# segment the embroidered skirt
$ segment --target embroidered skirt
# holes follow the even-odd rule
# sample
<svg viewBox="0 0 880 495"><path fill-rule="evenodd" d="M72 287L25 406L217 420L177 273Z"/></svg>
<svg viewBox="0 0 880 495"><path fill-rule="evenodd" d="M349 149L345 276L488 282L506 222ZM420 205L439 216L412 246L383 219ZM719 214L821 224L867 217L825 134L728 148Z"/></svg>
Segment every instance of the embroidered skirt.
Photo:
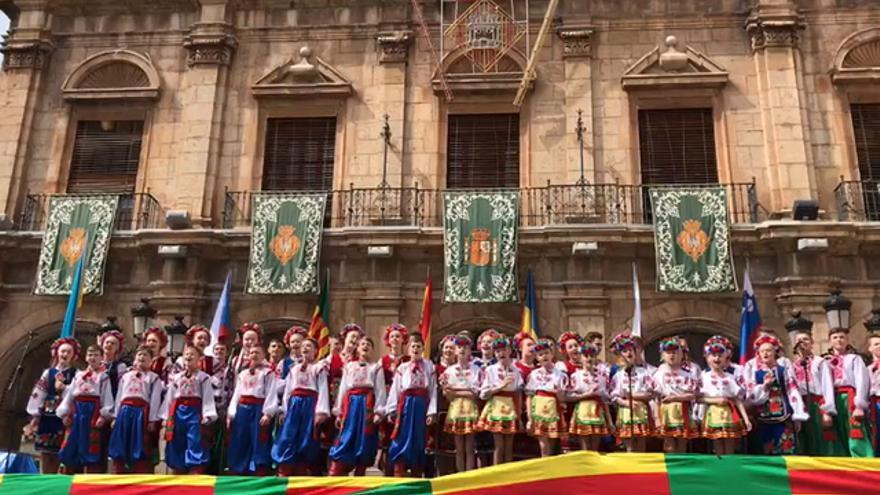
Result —
<svg viewBox="0 0 880 495"><path fill-rule="evenodd" d="M633 411L631 411L629 405L625 406L621 405L618 409L617 425L618 436L625 439L632 438L648 437L653 435L654 429L649 407L646 402L637 401L633 401Z"/></svg>
<svg viewBox="0 0 880 495"><path fill-rule="evenodd" d="M516 434L518 429L519 414L515 398L513 393L499 393L492 396L488 401L484 407L479 418L477 427L479 430L501 434Z"/></svg>
<svg viewBox="0 0 880 495"><path fill-rule="evenodd" d="M254 474L259 468L270 467L272 463L271 452L271 426L260 426L264 399L246 396L241 398L234 417L229 434L229 446L227 450L227 464L231 473L243 475L248 474Z"/></svg>
<svg viewBox="0 0 880 495"><path fill-rule="evenodd" d="M575 405L569 430L569 433L574 436L604 436L609 434L609 430L604 405L601 399L597 398L584 398Z"/></svg>
<svg viewBox="0 0 880 495"><path fill-rule="evenodd" d="M764 454L771 455L790 455L795 453L795 436L792 422L790 419L782 422L774 423L766 423L758 421L756 425L757 434L763 447Z"/></svg>
<svg viewBox="0 0 880 495"><path fill-rule="evenodd" d="M348 466L373 466L378 450L378 433L377 426L373 422L373 396L372 389L353 389L346 394L343 400L342 425L334 444L329 451L329 458Z"/></svg>
<svg viewBox="0 0 880 495"><path fill-rule="evenodd" d="M567 435L563 411L556 395L556 394L540 391L531 398L530 404L529 415L530 425L528 433L535 437L559 438Z"/></svg>
<svg viewBox="0 0 880 495"><path fill-rule="evenodd" d="M479 417L479 410L475 400L468 397L456 397L450 402L444 424L443 431L450 434L459 435L467 435L477 432L477 424Z"/></svg>
<svg viewBox="0 0 880 495"><path fill-rule="evenodd" d="M691 417L691 404L688 402L670 402L659 404L659 423L656 428L656 435L665 438L677 438L690 439L698 437L698 433L697 428Z"/></svg>
<svg viewBox="0 0 880 495"><path fill-rule="evenodd" d="M35 448L38 452L50 454L57 454L63 441L65 429L62 420L55 413L55 409L60 401L57 398L53 399L47 399L39 417L35 439Z"/></svg>
<svg viewBox="0 0 880 495"><path fill-rule="evenodd" d="M735 404L731 402L722 405L714 404L707 405L703 420L701 437L714 440L723 439L734 439L739 438L746 434L745 424Z"/></svg>

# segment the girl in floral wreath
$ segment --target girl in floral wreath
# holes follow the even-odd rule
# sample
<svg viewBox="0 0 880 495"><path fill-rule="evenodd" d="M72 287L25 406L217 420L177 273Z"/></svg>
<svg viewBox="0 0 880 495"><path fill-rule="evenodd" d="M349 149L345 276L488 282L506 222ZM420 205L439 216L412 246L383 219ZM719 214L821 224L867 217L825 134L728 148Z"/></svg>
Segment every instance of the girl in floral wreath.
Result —
<svg viewBox="0 0 880 495"><path fill-rule="evenodd" d="M874 457L874 452L868 427L869 418L865 415L869 408L870 382L870 375L866 366L860 355L851 350L849 343L849 329L833 328L830 333L831 354L828 358L833 380L837 414L834 418L833 425L836 439L829 444L828 455L852 457Z"/></svg>
<svg viewBox="0 0 880 495"><path fill-rule="evenodd" d="M371 361L374 345L371 338L363 336L357 344L357 360L345 364L338 394L332 413L336 418L338 435L329 453L330 464L329 475L334 476L342 476L354 469L355 476L364 476L368 467L374 464L378 449L378 425L382 423L386 397L384 375L381 365Z"/></svg>
<svg viewBox="0 0 880 495"><path fill-rule="evenodd" d="M557 439L567 437L567 430L564 415L564 405L565 392L568 387L568 376L554 365L555 342L551 339L539 338L536 343L534 348L539 366L531 373L528 381L525 386L526 402L526 409L528 413L528 419L526 429L530 435L538 439L542 458L552 455L553 442Z"/></svg>
<svg viewBox="0 0 880 495"><path fill-rule="evenodd" d="M385 328L383 340L387 351L380 361L383 372L386 391L386 398L391 386L396 369L410 358L403 352L409 335L406 327L399 323L394 323ZM393 472L391 464L387 462L387 449L390 443L392 428L388 422L383 422L379 428L379 441L380 455L379 466L384 472L386 476L392 476Z"/></svg>
<svg viewBox="0 0 880 495"><path fill-rule="evenodd" d="M213 357L205 354L207 349L211 343L211 334L209 329L201 325L193 325L184 333L185 344L191 346L196 347L202 354L199 363L199 368L206 373L212 374L214 366ZM182 356L179 356L175 362L171 372L178 373L185 369L185 364Z"/></svg>
<svg viewBox="0 0 880 495"><path fill-rule="evenodd" d="M518 357L514 364L519 370L524 381L527 381L529 375L537 366L534 350L535 340L530 333L525 332L521 332L514 336L513 341L514 348L517 353Z"/></svg>
<svg viewBox="0 0 880 495"><path fill-rule="evenodd" d="M702 437L712 441L713 450L716 455L725 455L734 454L738 440L751 430L751 424L742 400L744 392L740 387L734 374L726 369L732 350L732 346L729 340L721 336L713 336L704 344L704 354L709 368L701 373L699 388L700 405L698 417L702 417Z"/></svg>
<svg viewBox="0 0 880 495"><path fill-rule="evenodd" d="M438 411L437 420L428 431L427 445L428 459L426 470L426 477L433 477L440 475L453 474L454 470L455 442L453 436L445 433L443 429L448 411L449 403L445 394L440 394L438 398ZM456 346L454 342L456 334L449 334L441 338L438 347L439 355L435 364L435 370L438 386L442 392L445 370L456 362L455 350ZM450 455L437 455L442 453Z"/></svg>
<svg viewBox="0 0 880 495"><path fill-rule="evenodd" d="M518 369L512 363L510 341L505 337L501 336L494 339L493 346L497 362L487 367L484 371L480 393L480 397L486 401L478 422L478 429L492 433L494 444L494 464L499 465L513 460L513 440L520 427L521 403L521 394L523 386L523 381Z"/></svg>
<svg viewBox="0 0 880 495"><path fill-rule="evenodd" d="M56 410L66 427L66 433L64 441L59 452L59 458L64 467L65 474L73 474L84 468L86 473L106 473L106 452L102 444L103 427L112 413L114 404L108 376L102 369L102 350L96 345L90 345L86 351L87 368L77 372L72 382L66 389L63 400Z"/></svg>
<svg viewBox="0 0 880 495"><path fill-rule="evenodd" d="M443 432L454 436L456 458L455 459L457 472L472 470L476 468L474 437L477 427L476 423L479 416L477 401L479 395L481 369L471 361L471 352L472 342L468 334L464 333L455 336L452 340L455 346L456 363L448 367L441 376L440 382L444 395L449 402L448 411L443 426Z"/></svg>
<svg viewBox="0 0 880 495"><path fill-rule="evenodd" d="M250 353L250 349L254 347L262 345L263 335L263 330L261 326L252 322L246 322L238 330L238 338L241 344L241 349L237 356L234 357L231 364L233 374L236 376L243 370L249 368L248 357Z"/></svg>
<svg viewBox="0 0 880 495"><path fill-rule="evenodd" d="M474 361L481 369L485 369L497 361L493 347L495 340L502 335L492 327L483 331L479 336L477 340L477 344L480 351L480 356L475 357Z"/></svg>
<svg viewBox="0 0 880 495"><path fill-rule="evenodd" d="M757 435L762 445L764 454L777 455L789 455L794 453L796 446L795 435L800 426L808 417L791 368L780 365L778 358L782 353L782 346L778 339L770 335L764 335L757 338L754 344L757 358L754 372L745 377L748 403L756 408L756 425Z"/></svg>
<svg viewBox="0 0 880 495"><path fill-rule="evenodd" d="M32 420L25 428L25 437L35 437L35 448L40 454L41 470L45 475L58 473L59 465L58 453L64 436L64 424L55 412L67 388L71 384L76 372L73 363L80 353L80 344L74 338L60 338L53 342L51 349L51 366L42 373L31 394L26 409Z"/></svg>
<svg viewBox="0 0 880 495"><path fill-rule="evenodd" d="M618 437L622 439L628 452L644 452L646 447L646 439L654 434L653 414L651 412L650 401L654 398L656 389L651 370L645 366L638 365L643 351L641 340L628 334L619 334L612 341L611 346L614 351L623 361L624 367L613 376L611 386L611 397L618 407L618 411L616 428Z"/></svg>
<svg viewBox="0 0 880 495"><path fill-rule="evenodd" d="M165 354L168 342L168 337L167 333L164 329L157 327L153 327L145 330L143 345L151 351L153 358L152 362L150 366L150 370L158 375L163 382L166 382L172 371L173 364Z"/></svg>
<svg viewBox="0 0 880 495"><path fill-rule="evenodd" d="M280 371L280 378L285 380L291 368L302 361L301 350L302 343L308 335L308 330L303 327L298 325L294 325L286 331L283 341L284 345L289 351L288 355L283 359Z"/></svg>
<svg viewBox="0 0 880 495"><path fill-rule="evenodd" d="M579 439L582 450L598 451L602 437L612 434L614 430L608 405L609 398L608 381L607 375L598 367L597 363L600 350L596 345L586 344L582 348L582 367L573 373L570 379L567 394L569 400L575 403L569 430L570 435Z"/></svg>
<svg viewBox="0 0 880 495"><path fill-rule="evenodd" d="M682 453L687 452L687 443L689 439L697 438L699 433L697 425L693 421L693 404L696 398L697 382L693 377L692 372L683 368L683 351L679 338L670 338L662 341L659 345L662 363L654 374L655 392L659 400L656 434L664 440L664 451Z"/></svg>
<svg viewBox="0 0 880 495"><path fill-rule="evenodd" d="M581 352L583 344L583 340L581 336L573 332L567 331L562 334L558 340L560 352L564 355L564 359L554 364L556 368L563 372L569 377L576 371L581 368Z"/></svg>
<svg viewBox="0 0 880 495"><path fill-rule="evenodd" d="M127 366L122 359L122 354L125 341L124 335L117 329L106 331L99 336L98 340L98 344L102 351L102 368L108 376L112 395L115 401L120 378L127 370Z"/></svg>

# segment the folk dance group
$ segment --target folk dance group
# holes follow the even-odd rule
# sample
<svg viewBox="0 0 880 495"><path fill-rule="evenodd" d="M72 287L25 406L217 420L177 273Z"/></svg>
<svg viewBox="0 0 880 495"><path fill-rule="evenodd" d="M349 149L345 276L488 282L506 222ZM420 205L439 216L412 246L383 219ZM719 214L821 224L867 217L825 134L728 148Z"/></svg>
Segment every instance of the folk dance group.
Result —
<svg viewBox="0 0 880 495"><path fill-rule="evenodd" d="M273 340L264 348L262 328L249 322L238 330L240 350L229 360L227 342L214 344L212 356L204 355L212 340L205 326L190 327L182 355L173 363L165 354L168 337L159 327L147 330L130 366L122 362L123 334L107 331L85 353L86 369L73 369L81 348L75 339L58 339L52 346L52 364L38 380L26 409L33 419L25 429L41 453L43 472L104 472L109 458L112 473L152 473L158 461L159 435L165 433L165 462L174 472L250 475L363 474L380 456L387 475L420 477L429 466L426 452L446 443L455 450L457 471L510 461L523 443L537 443L542 457L567 449L612 450L621 444L629 451L645 451L651 438L660 438L666 452L685 452L691 439L708 439L717 455L738 452L873 457L880 429L880 335L870 335L867 346L874 363L868 366L852 348L845 330L831 330L829 356L816 356L809 332L794 335L794 359L785 358L782 345L772 331L764 330L754 342L755 356L742 367L731 362L732 343L722 335L709 338L702 350L709 368L701 371L690 359L685 339L671 338L660 342L662 363L657 367L645 362L642 339L623 333L610 343L617 362L600 362L601 334L582 336L567 331L556 341L521 333L510 339L490 328L474 342L467 333L444 337L436 364L424 358L422 337L397 323L384 330L387 353L375 362L373 341L356 325L348 323L330 343L330 355L318 360L318 345L301 326L289 329L282 342ZM480 455L487 448L494 453L491 460Z"/></svg>

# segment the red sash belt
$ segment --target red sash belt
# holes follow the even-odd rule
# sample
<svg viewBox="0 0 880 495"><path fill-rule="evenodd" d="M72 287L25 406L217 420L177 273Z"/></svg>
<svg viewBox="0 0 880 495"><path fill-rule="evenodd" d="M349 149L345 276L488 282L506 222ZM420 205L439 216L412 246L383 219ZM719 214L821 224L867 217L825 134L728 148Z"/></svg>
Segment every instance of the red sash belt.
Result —
<svg viewBox="0 0 880 495"><path fill-rule="evenodd" d="M317 397L318 393L317 391L310 389L298 388L294 390L292 395L296 397Z"/></svg>
<svg viewBox="0 0 880 495"><path fill-rule="evenodd" d="M355 387L348 390L345 395L342 402L342 408L340 412L342 423L342 429L344 429L346 420L348 416L350 404L350 398L353 396L366 396L365 434L372 434L375 428L373 422L373 418L375 403L375 395L372 387Z"/></svg>
<svg viewBox="0 0 880 495"><path fill-rule="evenodd" d="M265 398L258 397L254 396L245 395L241 396L239 402L244 405L260 405L265 402Z"/></svg>
<svg viewBox="0 0 880 495"><path fill-rule="evenodd" d="M864 439L864 435L861 429L862 424L861 420L853 417L853 413L855 409L855 400L856 392L854 387L850 386L836 386L834 389L836 394L844 393L847 397L847 406L849 414L850 438L858 440Z"/></svg>
<svg viewBox="0 0 880 495"><path fill-rule="evenodd" d="M101 415L100 412L100 400L99 396L83 395L82 396L78 396L74 399L76 403L87 403L95 405L90 418L89 445L89 454L100 454L101 446L101 429L98 429L97 422Z"/></svg>
<svg viewBox="0 0 880 495"><path fill-rule="evenodd" d="M406 398L411 397L421 397L427 399L428 395L428 392L426 388L411 388L403 391L399 400L398 399L395 422L395 426L391 436L393 440L398 436L402 412L406 402Z"/></svg>
<svg viewBox="0 0 880 495"><path fill-rule="evenodd" d="M144 409L144 418L143 416L144 430L146 435L146 428L149 421L149 403L145 400L138 397L122 398L121 405L133 407L140 408Z"/></svg>
<svg viewBox="0 0 880 495"><path fill-rule="evenodd" d="M169 413L169 417L166 421L166 433L165 431L166 442L172 442L174 437L174 427L176 419L176 412L179 406L196 407L200 408L202 404L201 398L195 397L179 397L173 400ZM201 419L201 411L199 411L199 416Z"/></svg>

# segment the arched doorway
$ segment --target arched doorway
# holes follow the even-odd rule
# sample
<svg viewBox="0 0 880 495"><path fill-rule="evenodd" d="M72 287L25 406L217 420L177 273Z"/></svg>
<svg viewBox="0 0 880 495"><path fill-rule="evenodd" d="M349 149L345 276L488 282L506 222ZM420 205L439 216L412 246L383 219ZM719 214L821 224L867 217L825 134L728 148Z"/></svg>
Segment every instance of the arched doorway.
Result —
<svg viewBox="0 0 880 495"><path fill-rule="evenodd" d="M51 344L57 337L61 323L57 322L42 327L31 332L31 336L26 335L17 340L10 350L2 355L0 375L4 377L0 391L0 447L13 451L19 450L22 427L30 420L25 409L34 385L49 364ZM96 343L99 324L79 320L76 324L77 338L84 350L88 346ZM11 382L20 359L22 363L22 369L15 382ZM80 368L85 366L82 356L76 366Z"/></svg>
<svg viewBox="0 0 880 495"><path fill-rule="evenodd" d="M650 333L650 339L646 345L645 354L647 362L657 365L660 361L659 343L663 340L676 335L684 336L687 341L690 352L690 358L702 368L706 367L705 361L702 350L703 346L708 338L714 335L723 335L730 339L734 346L732 360L738 363L739 355L739 339L733 335L730 329L720 327L704 321L690 322L684 321L666 325Z"/></svg>

